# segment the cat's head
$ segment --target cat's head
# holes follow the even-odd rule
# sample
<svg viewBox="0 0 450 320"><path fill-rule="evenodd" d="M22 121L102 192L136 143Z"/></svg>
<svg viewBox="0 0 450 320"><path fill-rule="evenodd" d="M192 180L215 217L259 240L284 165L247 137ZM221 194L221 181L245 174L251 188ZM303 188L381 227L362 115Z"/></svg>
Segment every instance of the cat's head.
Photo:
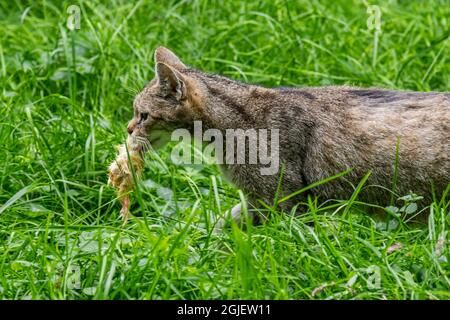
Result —
<svg viewBox="0 0 450 320"><path fill-rule="evenodd" d="M186 74L187 68L174 53L163 47L158 47L155 52L155 76L135 98L133 105L134 111L134 117L129 123L127 129L130 137L142 142L150 142L153 148L160 147L169 141L171 132L177 128L189 127L190 124L199 117L199 108L202 103L202 84Z"/></svg>

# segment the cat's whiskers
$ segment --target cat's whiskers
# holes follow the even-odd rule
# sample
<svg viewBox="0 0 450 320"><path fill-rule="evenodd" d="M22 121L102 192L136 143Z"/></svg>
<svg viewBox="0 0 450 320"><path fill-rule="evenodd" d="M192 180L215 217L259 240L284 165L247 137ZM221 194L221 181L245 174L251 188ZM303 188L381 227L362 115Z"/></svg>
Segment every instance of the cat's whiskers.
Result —
<svg viewBox="0 0 450 320"><path fill-rule="evenodd" d="M138 143L142 149L143 153L144 152L151 150L152 148L150 141L149 142L148 138L141 136L137 136L135 137L138 142Z"/></svg>

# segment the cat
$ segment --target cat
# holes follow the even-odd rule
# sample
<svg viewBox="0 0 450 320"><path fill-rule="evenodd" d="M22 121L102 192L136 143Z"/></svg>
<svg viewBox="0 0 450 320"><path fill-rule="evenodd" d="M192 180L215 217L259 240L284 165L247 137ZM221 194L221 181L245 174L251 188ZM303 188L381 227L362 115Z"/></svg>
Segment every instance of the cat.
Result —
<svg viewBox="0 0 450 320"><path fill-rule="evenodd" d="M359 200L387 206L393 195L388 190L395 187L395 195L405 195L412 191L431 201L431 189L439 196L450 187L450 93L401 91L373 88L360 88L348 86L308 87L300 88L270 88L244 83L213 74L206 73L187 66L169 49L159 46L155 52L155 76L134 99L134 117L128 125L129 136L149 141L154 148L160 147L168 141L172 130L183 128L192 131L194 121L200 121L205 129L216 129L223 132L227 129L279 129L280 169L275 175L262 175L258 164L220 164L221 169L227 178L248 195L248 208L261 208L263 203L272 205L275 197L279 199L319 181L341 173L337 178L314 187L283 202L282 207L287 210L305 199L308 194L323 199L349 199L360 181L370 172L364 188L358 196ZM237 205L231 212L234 220L240 221L241 206Z"/></svg>

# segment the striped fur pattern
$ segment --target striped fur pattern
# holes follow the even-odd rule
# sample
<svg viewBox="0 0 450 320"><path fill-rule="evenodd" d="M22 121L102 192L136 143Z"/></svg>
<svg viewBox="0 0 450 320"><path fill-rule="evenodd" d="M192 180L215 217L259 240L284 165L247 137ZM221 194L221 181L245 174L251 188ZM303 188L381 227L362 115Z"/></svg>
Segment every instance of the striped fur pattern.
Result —
<svg viewBox="0 0 450 320"><path fill-rule="evenodd" d="M130 135L147 137L152 144L175 128L192 128L193 121L200 120L205 128L224 130L228 128L276 128L280 130L280 162L283 167L281 195L287 195L308 185L351 168L350 173L341 178L310 190L312 194L324 199L348 199L361 179L371 169L371 175L359 199L382 205L388 205L390 193L383 188L392 189L396 159L396 146L399 142L399 157L396 194L405 195L411 191L430 199L432 187L439 197L450 183L450 93L397 91L374 88L365 89L347 86L311 87L303 88L268 88L236 81L218 75L206 73L186 66L168 49L160 47L155 52L156 76L136 98L134 103L135 115L128 128ZM273 201L279 180L279 175L261 176L257 165L222 165L223 173L238 187L244 190L255 203L258 198L268 203ZM290 207L304 198L295 198L286 205ZM143 121L142 114L148 114Z"/></svg>

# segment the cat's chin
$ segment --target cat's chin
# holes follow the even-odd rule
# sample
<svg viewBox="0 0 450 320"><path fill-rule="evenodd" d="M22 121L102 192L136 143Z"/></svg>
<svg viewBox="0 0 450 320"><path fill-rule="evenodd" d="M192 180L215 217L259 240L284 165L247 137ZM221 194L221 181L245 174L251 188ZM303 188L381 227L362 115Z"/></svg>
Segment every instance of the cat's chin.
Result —
<svg viewBox="0 0 450 320"><path fill-rule="evenodd" d="M144 137L140 136L133 135L129 135L127 139L127 145L128 149L139 152L145 152L152 148L152 147L148 139Z"/></svg>

